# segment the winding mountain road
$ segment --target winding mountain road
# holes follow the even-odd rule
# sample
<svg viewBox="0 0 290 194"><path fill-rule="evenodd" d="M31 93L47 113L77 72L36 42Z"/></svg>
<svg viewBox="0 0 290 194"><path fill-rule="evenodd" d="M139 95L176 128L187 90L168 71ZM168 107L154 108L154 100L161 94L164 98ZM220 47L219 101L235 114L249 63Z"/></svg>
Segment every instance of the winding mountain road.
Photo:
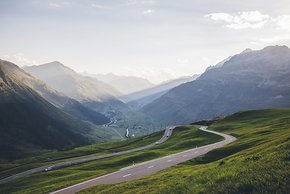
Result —
<svg viewBox="0 0 290 194"><path fill-rule="evenodd" d="M236 140L236 138L230 135L225 134L214 131L207 130L207 126L201 126L199 129L203 131L219 135L225 138L224 140L219 142L200 147L188 150L156 159L141 163L130 167L124 168L118 171L80 183L71 186L51 193L52 194L70 194L75 193L87 188L100 184L110 184L117 183L130 180L138 179L160 171L169 168L178 164L197 157L205 154L212 150L222 147ZM167 134L165 130L165 133L163 137L163 141L167 139ZM172 134L172 129L167 132ZM162 143L162 140L156 143Z"/></svg>
<svg viewBox="0 0 290 194"><path fill-rule="evenodd" d="M0 180L0 184L3 184L19 178L25 177L30 175L36 173L44 171L52 170L77 164L91 161L121 155L130 153L150 148L158 144L160 144L164 142L169 139L171 135L173 130L176 126L169 126L171 127L166 127L164 134L160 140L151 144L137 148L129 150L117 152L109 154L102 155L96 156L89 156L84 158L63 162L58 163L39 167L22 172L5 178Z"/></svg>

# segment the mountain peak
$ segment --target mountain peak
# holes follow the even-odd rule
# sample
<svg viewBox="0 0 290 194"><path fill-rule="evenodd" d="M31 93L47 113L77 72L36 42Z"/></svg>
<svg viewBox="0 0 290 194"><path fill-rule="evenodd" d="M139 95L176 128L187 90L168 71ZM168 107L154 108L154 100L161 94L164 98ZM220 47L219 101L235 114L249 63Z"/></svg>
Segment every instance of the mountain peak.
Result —
<svg viewBox="0 0 290 194"><path fill-rule="evenodd" d="M39 71L43 73L44 74L46 74L46 72L54 72L56 74L65 73L72 74L76 74L76 72L72 69L71 68L66 66L60 62L58 61L54 61L52 62L51 62L40 65L29 66L24 68L27 71L32 70L33 72L35 71Z"/></svg>
<svg viewBox="0 0 290 194"><path fill-rule="evenodd" d="M248 53L254 51L252 49L248 48L245 49L245 50L240 53Z"/></svg>
<svg viewBox="0 0 290 194"><path fill-rule="evenodd" d="M63 66L65 65L58 61L54 61L49 63L47 64L49 64L57 66Z"/></svg>
<svg viewBox="0 0 290 194"><path fill-rule="evenodd" d="M47 63L39 66L49 66L55 68L59 68L68 69L72 70L71 69L60 62L58 61L54 61L49 63Z"/></svg>

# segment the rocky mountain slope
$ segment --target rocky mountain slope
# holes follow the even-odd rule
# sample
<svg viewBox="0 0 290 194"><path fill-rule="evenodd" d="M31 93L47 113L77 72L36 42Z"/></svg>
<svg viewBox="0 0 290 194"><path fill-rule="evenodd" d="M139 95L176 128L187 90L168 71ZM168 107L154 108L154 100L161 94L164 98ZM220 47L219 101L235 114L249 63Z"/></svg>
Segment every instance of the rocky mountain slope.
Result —
<svg viewBox="0 0 290 194"><path fill-rule="evenodd" d="M290 49L285 46L270 46L260 50L243 52L232 57L216 67L210 68L197 79L194 81L178 86L143 108L143 111L155 118L166 123L186 123L209 118L228 114L242 110L253 109L281 107L290 107Z"/></svg>
<svg viewBox="0 0 290 194"><path fill-rule="evenodd" d="M150 103L161 96L167 92L171 89L175 87L184 83L189 82L195 80L198 76L199 75L195 75L191 76L188 76L182 77L164 82L151 88L147 89L137 92L124 96L123 99L131 105L135 107L142 107Z"/></svg>

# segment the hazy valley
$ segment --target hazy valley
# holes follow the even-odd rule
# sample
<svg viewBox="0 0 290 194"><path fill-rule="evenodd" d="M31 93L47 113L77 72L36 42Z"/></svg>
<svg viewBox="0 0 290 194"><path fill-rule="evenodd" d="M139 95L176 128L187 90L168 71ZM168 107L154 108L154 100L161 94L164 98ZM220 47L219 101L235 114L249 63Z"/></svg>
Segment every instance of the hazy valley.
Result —
<svg viewBox="0 0 290 194"><path fill-rule="evenodd" d="M3 25L0 35L0 194L65 194L84 193L117 194L121 193L192 194L214 193L245 194L269 193L273 194L290 193L290 40L290 5L288 0L263 2L259 0L243 1L185 1L135 0L105 1L50 0L36 1L32 0L20 1L0 1L0 20Z"/></svg>

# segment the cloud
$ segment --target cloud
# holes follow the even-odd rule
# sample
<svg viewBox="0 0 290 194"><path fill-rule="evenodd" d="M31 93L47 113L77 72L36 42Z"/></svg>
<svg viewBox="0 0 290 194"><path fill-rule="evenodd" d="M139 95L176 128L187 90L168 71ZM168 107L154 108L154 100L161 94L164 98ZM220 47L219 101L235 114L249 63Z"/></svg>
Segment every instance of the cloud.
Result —
<svg viewBox="0 0 290 194"><path fill-rule="evenodd" d="M126 3L128 5L139 5L150 4L154 4L157 2L154 0L127 0Z"/></svg>
<svg viewBox="0 0 290 194"><path fill-rule="evenodd" d="M151 9L147 9L149 10L145 10L141 13L144 15L151 15L155 13L155 10Z"/></svg>
<svg viewBox="0 0 290 194"><path fill-rule="evenodd" d="M276 20L278 28L285 30L290 31L290 15L280 15L282 16L278 16Z"/></svg>
<svg viewBox="0 0 290 194"><path fill-rule="evenodd" d="M0 57L4 60L6 60L16 64L20 66L28 66L35 65L38 63L34 60L30 60L25 57L24 54L20 53L19 54L9 55L4 55Z"/></svg>
<svg viewBox="0 0 290 194"><path fill-rule="evenodd" d="M263 14L258 11L251 11L249 12L240 12L240 18L246 21L251 22L261 22L269 19L270 17L269 15Z"/></svg>
<svg viewBox="0 0 290 194"><path fill-rule="evenodd" d="M98 4L93 3L90 5L94 8L101 9L109 9L107 8L109 7Z"/></svg>
<svg viewBox="0 0 290 194"><path fill-rule="evenodd" d="M185 64L189 63L189 59L185 58L178 58L177 61L177 63L181 64Z"/></svg>
<svg viewBox="0 0 290 194"><path fill-rule="evenodd" d="M62 6L60 4L54 3L49 3L49 6L56 8L60 8Z"/></svg>
<svg viewBox="0 0 290 194"><path fill-rule="evenodd" d="M209 61L211 60L207 57L202 57L202 60L207 63L211 62Z"/></svg>
<svg viewBox="0 0 290 194"><path fill-rule="evenodd" d="M255 45L259 45L259 43L255 41L250 41L250 44Z"/></svg>
<svg viewBox="0 0 290 194"><path fill-rule="evenodd" d="M48 5L53 8L60 8L70 5L71 3L67 1L58 1L56 2L49 2L49 4Z"/></svg>
<svg viewBox="0 0 290 194"><path fill-rule="evenodd" d="M224 23L224 26L228 28L235 29L257 29L262 28L265 24L271 20L270 16L266 14L262 14L261 12L257 11L250 11L246 12L239 12L231 14L227 13L213 13L205 15L205 17L210 19L216 21Z"/></svg>
<svg viewBox="0 0 290 194"><path fill-rule="evenodd" d="M213 20L219 21L223 21L228 23L232 22L233 18L233 16L227 13L213 13L205 15L206 18L209 18Z"/></svg>

